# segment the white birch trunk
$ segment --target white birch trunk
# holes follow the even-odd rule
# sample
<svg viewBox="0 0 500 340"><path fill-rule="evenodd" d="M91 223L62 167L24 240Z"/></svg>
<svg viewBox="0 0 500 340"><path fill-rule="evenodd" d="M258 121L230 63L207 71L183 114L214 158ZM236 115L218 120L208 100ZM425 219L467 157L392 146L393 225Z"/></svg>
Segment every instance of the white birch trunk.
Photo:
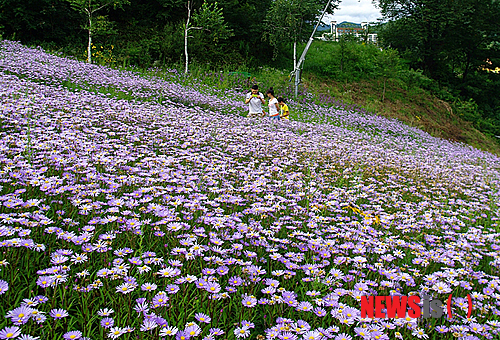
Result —
<svg viewBox="0 0 500 340"><path fill-rule="evenodd" d="M185 72L183 73L187 74L188 72L188 64L189 60L188 49L188 36L189 26L191 11L190 7L190 3L188 0L188 15L186 24L185 28L184 41L185 63Z"/></svg>
<svg viewBox="0 0 500 340"><path fill-rule="evenodd" d="M87 62L90 63L92 62L91 55L92 57L91 45L92 47L92 37L91 28L89 28L88 42L87 53L88 53ZM89 23L91 23L91 20L89 20Z"/></svg>
<svg viewBox="0 0 500 340"><path fill-rule="evenodd" d="M297 43L298 42L294 41L293 46L293 64L294 68L293 69L295 70L297 63Z"/></svg>
<svg viewBox="0 0 500 340"><path fill-rule="evenodd" d="M89 5L89 8L84 10L87 12L89 24L88 31L88 37L87 56L87 62L90 63L92 62L92 48L91 50L92 44L92 16L93 12Z"/></svg>

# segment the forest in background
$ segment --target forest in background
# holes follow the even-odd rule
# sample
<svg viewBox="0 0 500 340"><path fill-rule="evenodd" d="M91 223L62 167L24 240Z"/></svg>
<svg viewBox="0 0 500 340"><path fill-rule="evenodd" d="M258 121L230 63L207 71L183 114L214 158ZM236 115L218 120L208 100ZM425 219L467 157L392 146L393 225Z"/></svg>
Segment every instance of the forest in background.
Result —
<svg viewBox="0 0 500 340"><path fill-rule="evenodd" d="M0 0L0 33L2 38L20 41L28 45L37 45L85 60L86 56L89 32L92 36L92 50L93 62L120 67L183 67L186 22L189 7L191 16L188 49L191 64L210 70L230 69L257 72L261 66L291 71L293 67L293 44L297 43L297 54L301 52L315 22L328 1L251 0L189 1L177 0L112 1L98 0ZM495 0L482 1L472 0L457 1L449 0L382 0L374 2L380 7L385 23L378 28L380 51L346 37L326 47L319 47L309 55L304 66L304 73L318 78L320 83L328 80L348 86L361 82L370 82L397 85L402 81L427 91L449 104L453 111L488 136L500 136L500 74L496 73L500 63L500 3ZM327 12L334 13L338 3L334 2ZM88 12L93 15L90 28ZM386 98L382 97L375 99L383 103Z"/></svg>

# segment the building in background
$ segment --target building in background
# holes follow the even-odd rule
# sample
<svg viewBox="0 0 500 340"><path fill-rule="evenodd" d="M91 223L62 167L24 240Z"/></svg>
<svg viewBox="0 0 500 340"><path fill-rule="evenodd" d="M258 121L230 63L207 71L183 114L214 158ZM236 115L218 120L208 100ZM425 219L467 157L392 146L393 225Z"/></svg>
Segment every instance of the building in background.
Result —
<svg viewBox="0 0 500 340"><path fill-rule="evenodd" d="M345 21L339 24L336 23L336 21L331 21L330 32L325 32L328 25L322 25L322 31L324 32L321 38L322 40L333 41L338 41L342 35L351 35L357 38L361 41L365 41L368 43L377 43L377 33L372 31L371 26L366 22L362 22L361 24L349 22Z"/></svg>

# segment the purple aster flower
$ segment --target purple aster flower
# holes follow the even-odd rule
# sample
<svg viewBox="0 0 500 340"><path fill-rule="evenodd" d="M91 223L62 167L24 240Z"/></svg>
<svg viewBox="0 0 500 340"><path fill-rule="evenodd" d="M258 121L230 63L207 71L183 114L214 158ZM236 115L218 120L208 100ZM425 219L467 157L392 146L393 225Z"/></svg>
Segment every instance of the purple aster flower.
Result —
<svg viewBox="0 0 500 340"><path fill-rule="evenodd" d="M114 310L113 309L103 308L105 309L101 309L96 313L100 316L103 317L108 316L114 313Z"/></svg>
<svg viewBox="0 0 500 340"><path fill-rule="evenodd" d="M217 274L221 276L225 275L229 272L229 268L226 266L222 266L217 269Z"/></svg>
<svg viewBox="0 0 500 340"><path fill-rule="evenodd" d="M199 335L200 334L202 330L201 329L198 325L193 323L189 326L185 328L184 332L191 338L191 337L195 337Z"/></svg>
<svg viewBox="0 0 500 340"><path fill-rule="evenodd" d="M18 340L40 340L40 337L36 336L37 337L26 334L21 334Z"/></svg>
<svg viewBox="0 0 500 340"><path fill-rule="evenodd" d="M202 278L201 278L197 280L196 281L196 287L199 288L206 288L208 284L208 281L206 279Z"/></svg>
<svg viewBox="0 0 500 340"><path fill-rule="evenodd" d="M336 336L334 340L352 340L352 337L350 335L343 333L341 333Z"/></svg>
<svg viewBox="0 0 500 340"><path fill-rule="evenodd" d="M147 331L152 330L158 326L158 325L156 322L156 320L148 319L144 319L143 323L141 326L140 330L143 332Z"/></svg>
<svg viewBox="0 0 500 340"><path fill-rule="evenodd" d="M135 277L129 276L125 276L127 277L123 277L125 278L123 279L125 283L128 283L133 285L137 285L137 281Z"/></svg>
<svg viewBox="0 0 500 340"><path fill-rule="evenodd" d="M186 340L190 339L190 337L188 333L184 331L178 331L176 334L176 340Z"/></svg>
<svg viewBox="0 0 500 340"><path fill-rule="evenodd" d="M69 340L76 340L81 338L82 336L82 332L78 331L72 331L65 333L63 336L64 339Z"/></svg>
<svg viewBox="0 0 500 340"><path fill-rule="evenodd" d="M313 311L317 316L322 317L326 316L327 313L326 310L320 307L316 307Z"/></svg>
<svg viewBox="0 0 500 340"><path fill-rule="evenodd" d="M313 310L313 306L310 302L306 301L301 301L296 308L297 311L311 311Z"/></svg>
<svg viewBox="0 0 500 340"><path fill-rule="evenodd" d="M319 340L323 337L319 331L314 330L312 331L307 331L303 334L302 338L305 340Z"/></svg>
<svg viewBox="0 0 500 340"><path fill-rule="evenodd" d="M9 286L7 282L3 280L0 280L0 295L1 295L7 292L9 288Z"/></svg>
<svg viewBox="0 0 500 340"><path fill-rule="evenodd" d="M228 283L233 286L240 286L243 282L243 281L240 277L234 276L229 279Z"/></svg>
<svg viewBox="0 0 500 340"><path fill-rule="evenodd" d="M151 306L152 304L152 308L156 308L167 305L169 298L166 294L158 294L152 299Z"/></svg>
<svg viewBox="0 0 500 340"><path fill-rule="evenodd" d="M435 329L437 332L442 333L447 333L449 331L448 327L444 326L436 326Z"/></svg>
<svg viewBox="0 0 500 340"><path fill-rule="evenodd" d="M279 285L279 281L276 280L271 278L267 278L265 281L265 284L272 287L277 288Z"/></svg>
<svg viewBox="0 0 500 340"><path fill-rule="evenodd" d="M139 313L145 313L149 312L150 306L148 302L146 302L145 299L136 299L139 300L144 300L144 301L137 301L136 305L134 306L134 310ZM158 306L159 308L159 305Z"/></svg>
<svg viewBox="0 0 500 340"><path fill-rule="evenodd" d="M49 314L52 318L56 319L60 319L68 316L69 315L66 310L62 309L52 309Z"/></svg>
<svg viewBox="0 0 500 340"><path fill-rule="evenodd" d="M257 299L253 296L247 296L245 295L242 300L242 304L245 306L250 308L255 306L257 303Z"/></svg>
<svg viewBox="0 0 500 340"><path fill-rule="evenodd" d="M224 334L226 333L222 330L218 328L211 328L209 331L210 334L215 336L219 336Z"/></svg>
<svg viewBox="0 0 500 340"><path fill-rule="evenodd" d="M114 324L114 319L109 317L105 317L107 318L103 318L100 323L103 328L111 328Z"/></svg>
<svg viewBox="0 0 500 340"><path fill-rule="evenodd" d="M54 278L50 276L40 276L37 281L36 284L42 288L46 288L53 285L54 283Z"/></svg>
<svg viewBox="0 0 500 340"><path fill-rule="evenodd" d="M40 303L46 303L48 300L48 298L42 295L39 295L34 298L34 299L38 301Z"/></svg>
<svg viewBox="0 0 500 340"><path fill-rule="evenodd" d="M17 337L21 334L21 331L19 327L14 327L16 326L12 327L7 327L1 330L0 331L0 339L13 339Z"/></svg>
<svg viewBox="0 0 500 340"><path fill-rule="evenodd" d="M178 287L180 286L173 284L169 284L171 285L167 285L166 290L167 293L170 294L174 294L178 292L180 288Z"/></svg>
<svg viewBox="0 0 500 340"><path fill-rule="evenodd" d="M254 323L246 320L243 320L241 323L242 327L245 327L249 329L253 329L255 327Z"/></svg>
<svg viewBox="0 0 500 340"><path fill-rule="evenodd" d="M6 316L8 318L10 318L13 323L18 325L27 323L32 314L33 310L33 309L27 306L23 305L13 310L8 312Z"/></svg>
<svg viewBox="0 0 500 340"><path fill-rule="evenodd" d="M115 339L119 337L120 336L125 333L125 329L118 327L114 327L109 330L108 337Z"/></svg>
<svg viewBox="0 0 500 340"><path fill-rule="evenodd" d="M208 283L205 289L209 292L213 294L219 293L221 289L221 286L216 282L208 282Z"/></svg>
<svg viewBox="0 0 500 340"><path fill-rule="evenodd" d="M207 324L211 322L211 317L203 313L198 313L196 314L195 315L195 319L199 321Z"/></svg>
<svg viewBox="0 0 500 340"><path fill-rule="evenodd" d="M121 293L123 294L127 294L135 290L136 286L136 285L126 282L116 287L116 291Z"/></svg>
<svg viewBox="0 0 500 340"><path fill-rule="evenodd" d="M166 321L167 320L161 317L157 317L155 320L155 322L159 325L157 326L164 327L168 326L168 322Z"/></svg>
<svg viewBox="0 0 500 340"><path fill-rule="evenodd" d="M296 340L297 338L298 337L294 334L290 332L282 332L282 333L278 335L278 338L282 340Z"/></svg>
<svg viewBox="0 0 500 340"><path fill-rule="evenodd" d="M35 316L35 321L38 323L36 324L41 324L45 322L47 318L46 316L42 314L37 314L39 315Z"/></svg>
<svg viewBox="0 0 500 340"><path fill-rule="evenodd" d="M202 270L202 274L205 275L209 276L214 275L215 275L216 271L215 269L209 268L203 268Z"/></svg>

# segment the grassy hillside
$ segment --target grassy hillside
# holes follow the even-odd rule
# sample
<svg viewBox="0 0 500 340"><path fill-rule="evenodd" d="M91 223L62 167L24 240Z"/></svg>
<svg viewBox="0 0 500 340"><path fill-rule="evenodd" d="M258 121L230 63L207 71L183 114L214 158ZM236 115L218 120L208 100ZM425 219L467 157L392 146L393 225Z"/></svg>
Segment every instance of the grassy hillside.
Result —
<svg viewBox="0 0 500 340"><path fill-rule="evenodd" d="M382 50L373 45L366 45L351 41L331 42L317 41L309 50L305 64L303 82L308 91L321 95L333 96L338 100L363 107L370 111L388 118L395 118L411 126L419 128L437 137L468 144L480 149L496 153L500 153L500 144L496 137L484 134L466 119L476 108L454 96L434 83L419 72L408 68L403 60L392 50Z"/></svg>
<svg viewBox="0 0 500 340"><path fill-rule="evenodd" d="M370 111L388 118L396 118L404 123L427 132L432 136L465 143L480 149L498 154L500 153L500 146L495 137L487 136L475 128L471 122L464 120L451 103L446 102L422 89L409 90L404 88L394 79L387 81L385 98L382 102L383 79L363 80L347 83L319 77L311 73L305 73L304 86L311 92L321 95L330 95L343 102L363 107Z"/></svg>
<svg viewBox="0 0 500 340"><path fill-rule="evenodd" d="M302 92L299 100L289 100L293 120L245 119L247 81L258 81L264 89L271 83L285 96L289 90L285 72L262 68L260 78L242 79L242 74L206 73L184 77L175 70L123 71L56 56L6 40L0 44L0 249L0 323L0 338L39 339L203 340L350 339L372 338L385 339L494 339L500 332L498 297L500 278L500 157L465 145L435 138L420 130L325 96ZM374 319L362 314L360 303L362 296L411 296L420 301L424 294L450 303L454 317L418 319L403 306L401 318ZM473 318L467 317L468 298L473 302Z"/></svg>

